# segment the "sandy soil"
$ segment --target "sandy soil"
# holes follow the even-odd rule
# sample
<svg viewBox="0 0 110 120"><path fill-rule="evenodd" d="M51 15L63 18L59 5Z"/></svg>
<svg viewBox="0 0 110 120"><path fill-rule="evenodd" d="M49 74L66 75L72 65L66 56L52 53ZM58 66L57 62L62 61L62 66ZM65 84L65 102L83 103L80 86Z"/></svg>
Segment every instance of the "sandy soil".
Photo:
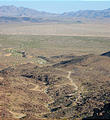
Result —
<svg viewBox="0 0 110 120"><path fill-rule="evenodd" d="M29 23L31 24L0 24L0 34L18 34L35 35L52 35L73 36L103 36L110 37L110 27L109 27L110 25L106 24L99 24L101 23L97 24L96 23L88 24L56 24L52 23L48 24L44 23L46 24L35 24Z"/></svg>

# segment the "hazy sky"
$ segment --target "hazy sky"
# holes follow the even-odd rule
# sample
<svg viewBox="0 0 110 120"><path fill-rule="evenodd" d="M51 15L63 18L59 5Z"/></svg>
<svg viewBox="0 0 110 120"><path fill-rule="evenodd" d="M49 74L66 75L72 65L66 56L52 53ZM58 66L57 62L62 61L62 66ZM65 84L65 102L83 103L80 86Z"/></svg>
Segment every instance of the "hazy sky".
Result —
<svg viewBox="0 0 110 120"><path fill-rule="evenodd" d="M89 10L93 9L97 10L110 8L110 0L96 0L98 1L92 0L76 0L78 1L74 0L0 0L0 6L5 5L14 5L19 7L19 6L31 8L36 9L42 11L52 12L57 13L61 13L71 11L84 10L89 9Z"/></svg>

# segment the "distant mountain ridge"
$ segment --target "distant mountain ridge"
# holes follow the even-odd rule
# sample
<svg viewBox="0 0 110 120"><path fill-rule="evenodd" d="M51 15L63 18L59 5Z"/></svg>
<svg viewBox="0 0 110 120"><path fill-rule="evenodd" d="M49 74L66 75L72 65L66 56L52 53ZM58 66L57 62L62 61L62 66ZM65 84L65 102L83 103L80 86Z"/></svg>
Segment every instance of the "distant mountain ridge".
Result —
<svg viewBox="0 0 110 120"><path fill-rule="evenodd" d="M9 16L13 17L11 16L16 17L40 17L45 16L43 17L48 16L52 16L50 15L54 16L56 14L46 13L48 12L43 12L32 9L22 7L8 6L1 6L0 9L0 16Z"/></svg>
<svg viewBox="0 0 110 120"><path fill-rule="evenodd" d="M69 16L73 17L77 17L90 18L110 18L110 7L109 9L99 10L82 10L75 12L71 12L63 13L62 16L68 16L71 17Z"/></svg>
<svg viewBox="0 0 110 120"><path fill-rule="evenodd" d="M67 12L60 14L51 13L38 11L36 10L22 7L8 6L0 6L0 22L75 22L76 19L76 22L81 23L81 19L89 19L89 20L93 19L97 20L95 19L110 19L110 7L109 9L99 10L82 10L75 12Z"/></svg>

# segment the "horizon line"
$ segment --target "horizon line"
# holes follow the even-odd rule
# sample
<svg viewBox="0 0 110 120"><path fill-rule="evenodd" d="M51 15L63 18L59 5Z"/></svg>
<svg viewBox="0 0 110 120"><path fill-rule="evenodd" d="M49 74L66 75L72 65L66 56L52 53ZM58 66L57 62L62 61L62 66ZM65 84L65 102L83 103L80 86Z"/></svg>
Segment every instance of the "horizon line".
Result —
<svg viewBox="0 0 110 120"><path fill-rule="evenodd" d="M0 7L7 7L12 6L18 8L25 8L38 11L41 12L51 13L56 14L61 14L71 12L85 11L98 11L110 9L110 8L100 9L84 9L86 10L81 9L74 11L70 11L66 12L66 11L61 13L49 12L48 12L44 10L42 11L43 10L38 10L34 8L31 8L23 6L19 6L19 7L15 5L0 5Z"/></svg>

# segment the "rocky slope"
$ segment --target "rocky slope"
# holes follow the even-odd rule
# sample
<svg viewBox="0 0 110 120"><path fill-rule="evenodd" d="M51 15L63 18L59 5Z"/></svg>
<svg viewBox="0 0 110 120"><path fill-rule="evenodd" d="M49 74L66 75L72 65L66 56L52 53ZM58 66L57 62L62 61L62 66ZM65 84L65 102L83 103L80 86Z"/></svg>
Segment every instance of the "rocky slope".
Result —
<svg viewBox="0 0 110 120"><path fill-rule="evenodd" d="M48 59L53 63L48 66L40 67L30 63L25 64L16 66L12 68L12 67L5 68L0 71L0 114L2 119L11 119L34 120L46 118L47 119L66 119L71 120L75 118L110 118L110 113L109 109L110 99L110 59L109 57L92 55L87 55L79 56L69 55L65 56L64 55L60 56L55 56Z"/></svg>

